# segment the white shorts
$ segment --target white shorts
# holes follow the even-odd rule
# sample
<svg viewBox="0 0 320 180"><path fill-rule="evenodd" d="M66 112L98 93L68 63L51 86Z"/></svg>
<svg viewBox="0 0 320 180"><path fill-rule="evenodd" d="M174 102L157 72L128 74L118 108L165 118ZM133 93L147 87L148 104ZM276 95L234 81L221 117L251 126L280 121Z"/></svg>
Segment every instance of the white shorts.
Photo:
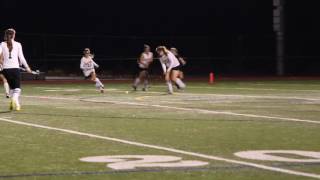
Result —
<svg viewBox="0 0 320 180"><path fill-rule="evenodd" d="M86 78L88 77L93 73L95 73L95 69L92 69L88 70L83 70L83 73Z"/></svg>

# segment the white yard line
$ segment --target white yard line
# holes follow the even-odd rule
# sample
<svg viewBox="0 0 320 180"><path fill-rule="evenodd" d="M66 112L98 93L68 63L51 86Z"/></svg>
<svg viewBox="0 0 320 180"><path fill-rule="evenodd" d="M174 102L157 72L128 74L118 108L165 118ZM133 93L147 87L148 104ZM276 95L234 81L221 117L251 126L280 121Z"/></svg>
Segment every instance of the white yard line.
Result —
<svg viewBox="0 0 320 180"><path fill-rule="evenodd" d="M188 86L187 89L217 89L234 90L254 90L261 91L288 91L305 92L311 92L320 93L320 90L304 89L285 89L281 88L277 89L278 88L245 88L229 87L231 88L223 87L217 87L213 85L214 86ZM168 86L160 85L155 85L151 87L161 87L165 88ZM268 86L267 84L266 86ZM303 86L302 84L301 86Z"/></svg>
<svg viewBox="0 0 320 180"><path fill-rule="evenodd" d="M311 120L294 118L283 117L269 116L252 114L238 113L233 112L221 111L208 110L196 108L187 108L171 106L152 104L138 103L134 102L118 101L102 100L104 101L91 100L81 100L83 101L98 103L109 103L123 105L129 105L138 106L151 107L169 109L179 110L186 111L201 113L206 114L218 114L234 116L238 116L254 118L270 119L286 121L293 122L299 122L316 124L320 124L320 121ZM22 97L33 98L45 99L58 100L63 100L82 101L80 100L82 99L72 98L51 97L45 96L24 96Z"/></svg>
<svg viewBox="0 0 320 180"><path fill-rule="evenodd" d="M287 96L282 96L264 95L247 95L231 94L227 94L203 93L189 93L185 92L179 93L179 92L174 94L179 95L189 95L204 96L208 96L225 97L229 97L248 98L252 98L271 99L278 99L295 100L299 100L316 101L320 101L320 98L311 98L305 97ZM143 94L165 94L166 92L148 91ZM123 92L125 93L127 91L117 90L113 90L113 92ZM108 89L107 90L108 92Z"/></svg>
<svg viewBox="0 0 320 180"><path fill-rule="evenodd" d="M320 179L320 175L318 174L308 173L296 171L275 167L269 166L243 161L236 160L224 158L216 156L209 155L192 152L177 149L160 146L155 145L147 144L131 141L115 138L87 133L72 130L53 127L36 124L19 121L2 118L0 118L0 121L10 123L26 126L56 131L66 133L83 136L115 142L131 145L146 148L154 149L159 150L186 155L212 160L221 161L229 163L243 165L271 171L284 173L288 174L293 175L308 177Z"/></svg>

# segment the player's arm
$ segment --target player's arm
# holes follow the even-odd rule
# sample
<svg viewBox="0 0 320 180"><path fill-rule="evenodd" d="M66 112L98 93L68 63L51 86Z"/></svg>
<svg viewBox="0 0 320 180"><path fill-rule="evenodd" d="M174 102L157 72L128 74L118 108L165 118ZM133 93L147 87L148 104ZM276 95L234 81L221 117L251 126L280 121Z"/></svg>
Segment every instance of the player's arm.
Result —
<svg viewBox="0 0 320 180"><path fill-rule="evenodd" d="M151 51L151 56L148 60L149 63L152 63L153 61L153 53Z"/></svg>
<svg viewBox="0 0 320 180"><path fill-rule="evenodd" d="M3 58L4 60L2 52L2 48L0 46L0 63L2 66L3 62Z"/></svg>
<svg viewBox="0 0 320 180"><path fill-rule="evenodd" d="M163 74L166 74L167 70L166 66L160 59L161 67L162 65Z"/></svg>
<svg viewBox="0 0 320 180"><path fill-rule="evenodd" d="M141 53L141 54L137 61L138 64L142 63L144 58L143 53Z"/></svg>
<svg viewBox="0 0 320 180"><path fill-rule="evenodd" d="M20 62L26 70L28 73L32 73L32 72L24 56L22 48L22 46L19 42L18 57Z"/></svg>
<svg viewBox="0 0 320 180"><path fill-rule="evenodd" d="M85 69L84 64L83 58L82 57L80 65L80 69L83 70Z"/></svg>
<svg viewBox="0 0 320 180"><path fill-rule="evenodd" d="M180 57L179 56L179 61L180 61L182 65L186 65L187 63L184 58Z"/></svg>
<svg viewBox="0 0 320 180"><path fill-rule="evenodd" d="M92 62L94 66L94 67L99 68L100 67L96 62L92 60Z"/></svg>

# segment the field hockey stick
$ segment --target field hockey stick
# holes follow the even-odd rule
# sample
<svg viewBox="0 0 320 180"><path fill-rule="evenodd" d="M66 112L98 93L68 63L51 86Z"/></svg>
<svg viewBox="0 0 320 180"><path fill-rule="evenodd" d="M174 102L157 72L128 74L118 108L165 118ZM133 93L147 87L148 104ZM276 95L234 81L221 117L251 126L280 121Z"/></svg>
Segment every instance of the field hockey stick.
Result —
<svg viewBox="0 0 320 180"><path fill-rule="evenodd" d="M31 74L35 75L39 75L40 73L40 71L38 70L34 71L31 71ZM26 69L22 67L20 67L21 70L27 72L27 69Z"/></svg>

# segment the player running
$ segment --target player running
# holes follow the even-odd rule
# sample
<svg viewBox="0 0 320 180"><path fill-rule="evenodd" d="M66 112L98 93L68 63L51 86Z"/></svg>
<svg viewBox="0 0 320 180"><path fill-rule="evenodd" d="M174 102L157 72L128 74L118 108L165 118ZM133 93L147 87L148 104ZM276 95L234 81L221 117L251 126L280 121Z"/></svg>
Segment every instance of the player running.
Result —
<svg viewBox="0 0 320 180"><path fill-rule="evenodd" d="M179 61L180 63L180 72L178 77L181 79L184 79L184 71L183 71L187 63L183 57L181 56L180 55L178 49L177 49L173 47L171 48L170 49L170 50L176 57Z"/></svg>
<svg viewBox="0 0 320 180"><path fill-rule="evenodd" d="M0 79L2 80L5 91L6 98L9 98L10 97L9 92L10 94L10 88L6 78L4 77L3 72L3 65L2 67L3 61L2 49L0 46Z"/></svg>
<svg viewBox="0 0 320 180"><path fill-rule="evenodd" d="M5 32L4 40L5 41L1 43L2 56L3 60L2 62L3 70L3 74L5 78L6 78L10 88L10 98L11 96L10 110L14 110L19 111L21 110L21 107L19 99L21 92L21 82L20 67L20 63L23 65L27 72L32 73L32 72L23 54L22 45L14 40L15 39L16 31L13 29L7 29Z"/></svg>
<svg viewBox="0 0 320 180"><path fill-rule="evenodd" d="M82 70L84 75L86 79L90 79L92 81L96 83L96 88L100 90L101 93L104 93L104 86L97 76L96 75L95 68L99 68L99 65L94 62L93 60L94 56L91 52L89 48L85 48L83 52L83 56L81 59L80 69Z"/></svg>
<svg viewBox="0 0 320 180"><path fill-rule="evenodd" d="M149 45L144 45L144 51L140 56L140 57L137 62L138 63L139 73L137 78L136 78L132 87L136 92L138 85L139 87L140 82L143 82L144 84L144 88L141 90L146 91L148 90L149 82L149 69L150 65L153 61L153 54Z"/></svg>
<svg viewBox="0 0 320 180"><path fill-rule="evenodd" d="M180 64L179 61L172 52L171 52L164 46L159 46L156 50L160 58L160 62L162 66L163 71L168 88L168 92L169 94L173 94L173 92L172 81L178 85L179 89L184 89L186 86L179 77L178 78L180 72L179 69Z"/></svg>

